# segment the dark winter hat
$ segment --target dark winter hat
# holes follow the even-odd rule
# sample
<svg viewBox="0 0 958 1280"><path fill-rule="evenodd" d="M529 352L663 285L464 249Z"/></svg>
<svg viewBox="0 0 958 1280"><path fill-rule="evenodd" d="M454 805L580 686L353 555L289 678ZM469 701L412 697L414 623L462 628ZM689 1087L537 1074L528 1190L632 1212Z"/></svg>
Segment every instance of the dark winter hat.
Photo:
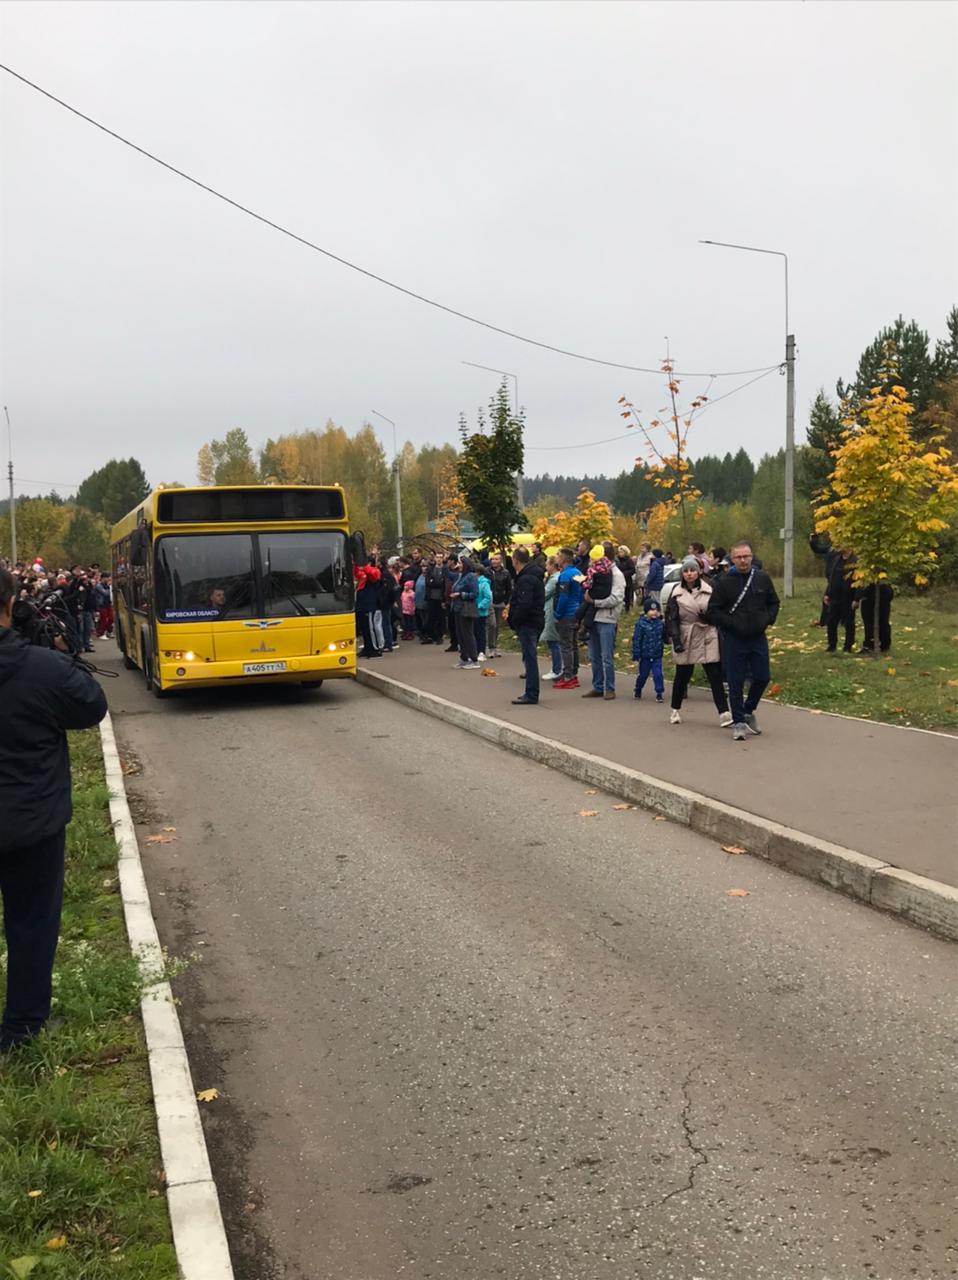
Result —
<svg viewBox="0 0 958 1280"><path fill-rule="evenodd" d="M653 610L661 611L660 603L652 597L647 597L643 604L643 609L644 613L648 613Z"/></svg>

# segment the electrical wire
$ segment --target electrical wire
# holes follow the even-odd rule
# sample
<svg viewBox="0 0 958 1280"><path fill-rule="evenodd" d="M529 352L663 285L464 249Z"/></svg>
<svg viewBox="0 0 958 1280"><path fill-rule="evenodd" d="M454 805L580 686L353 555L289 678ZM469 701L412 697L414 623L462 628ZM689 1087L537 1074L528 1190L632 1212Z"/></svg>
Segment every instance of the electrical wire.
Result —
<svg viewBox="0 0 958 1280"><path fill-rule="evenodd" d="M602 440L585 442L580 444L561 446L538 446L524 445L525 451L561 451L586 448L601 445L636 436L636 429L634 428L628 432ZM774 366L746 382L717 397L711 398L695 414L696 419L718 402L746 389L783 366Z"/></svg>
<svg viewBox="0 0 958 1280"><path fill-rule="evenodd" d="M642 367L585 355L530 338L482 320L400 285L330 251L247 207L157 156L106 126L4 64L0 64L0 69L79 118L170 172L220 200L242 213L334 261L370 279L420 302L451 315L517 341L573 359L628 371L657 374L662 372L661 368ZM709 374L674 371L675 376L698 377L727 377L769 372L778 365L756 369L740 370Z"/></svg>

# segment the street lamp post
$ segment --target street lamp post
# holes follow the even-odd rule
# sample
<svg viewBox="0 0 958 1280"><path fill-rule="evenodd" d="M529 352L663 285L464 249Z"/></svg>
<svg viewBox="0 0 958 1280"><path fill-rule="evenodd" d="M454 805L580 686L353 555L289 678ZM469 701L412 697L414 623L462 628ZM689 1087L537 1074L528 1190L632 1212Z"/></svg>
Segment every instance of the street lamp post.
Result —
<svg viewBox="0 0 958 1280"><path fill-rule="evenodd" d="M400 473L400 466L397 439L397 430L395 422L377 411L371 411L374 415L379 417L391 425L393 430L395 491L397 527L397 541L398 549L401 553L403 547L403 530Z"/></svg>
<svg viewBox="0 0 958 1280"><path fill-rule="evenodd" d="M4 411L6 418L8 429L9 458L8 465L9 493L9 504L11 539L11 558L12 564L15 568L18 558L14 488L14 471L12 455L12 430L8 408L4 405Z"/></svg>
<svg viewBox="0 0 958 1280"><path fill-rule="evenodd" d="M795 385L795 337L790 331L789 312L788 257L785 252L756 247L711 240L700 240L704 244L782 257L784 261L785 307L786 420L784 520L783 538L784 542L784 593L787 599L794 596L794 468L795 456L794 433Z"/></svg>
<svg viewBox="0 0 958 1280"><path fill-rule="evenodd" d="M519 408L518 378L516 374L491 367L468 361L461 361L465 365L497 373L502 376L512 378L514 383L514 413L518 418ZM523 476L521 471L516 475L517 503L520 508L524 507L523 492Z"/></svg>

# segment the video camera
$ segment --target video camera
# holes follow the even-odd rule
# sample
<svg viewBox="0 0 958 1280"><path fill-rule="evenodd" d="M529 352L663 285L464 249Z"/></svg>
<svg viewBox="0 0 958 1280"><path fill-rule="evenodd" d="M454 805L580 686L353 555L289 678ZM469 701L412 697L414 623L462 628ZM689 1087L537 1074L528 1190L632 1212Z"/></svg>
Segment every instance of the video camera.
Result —
<svg viewBox="0 0 958 1280"><path fill-rule="evenodd" d="M55 590L37 598L25 598L16 600L13 605L11 622L12 628L29 643L70 653L75 655L82 651L82 645L72 618L62 598L62 590Z"/></svg>

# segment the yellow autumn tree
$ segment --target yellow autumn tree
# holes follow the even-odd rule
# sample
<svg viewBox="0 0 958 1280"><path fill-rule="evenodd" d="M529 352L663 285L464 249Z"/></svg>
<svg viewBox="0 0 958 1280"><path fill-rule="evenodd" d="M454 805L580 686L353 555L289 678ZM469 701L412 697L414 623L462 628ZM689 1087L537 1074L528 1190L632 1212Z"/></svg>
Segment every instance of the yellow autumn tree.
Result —
<svg viewBox="0 0 958 1280"><path fill-rule="evenodd" d="M467 510L466 501L459 483L457 463L453 461L446 464L440 474L439 480L438 511L436 526L436 532L447 536L457 541L461 540L463 520Z"/></svg>
<svg viewBox="0 0 958 1280"><path fill-rule="evenodd" d="M913 436L910 420L915 410L904 387L890 384L894 367L863 402L845 406L842 444L833 452L835 467L830 484L832 498L814 509L816 531L827 534L835 546L850 546L856 557L852 580L856 586L909 579L919 585L926 584L937 567L937 548L940 537L958 510L958 472L940 434L920 444ZM878 597L875 591L876 633Z"/></svg>
<svg viewBox="0 0 958 1280"><path fill-rule="evenodd" d="M584 488L579 492L573 513L560 511L551 516L545 516L534 523L532 530L533 537L544 546L575 546L578 541L587 540L590 546L609 538L612 532L612 513L608 504L598 501L592 491Z"/></svg>

